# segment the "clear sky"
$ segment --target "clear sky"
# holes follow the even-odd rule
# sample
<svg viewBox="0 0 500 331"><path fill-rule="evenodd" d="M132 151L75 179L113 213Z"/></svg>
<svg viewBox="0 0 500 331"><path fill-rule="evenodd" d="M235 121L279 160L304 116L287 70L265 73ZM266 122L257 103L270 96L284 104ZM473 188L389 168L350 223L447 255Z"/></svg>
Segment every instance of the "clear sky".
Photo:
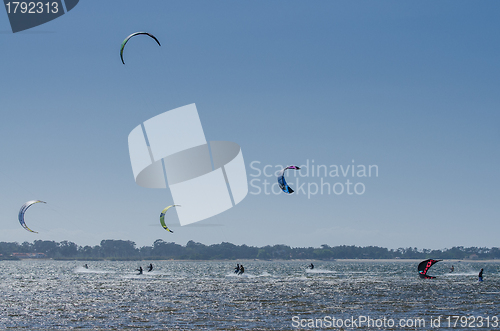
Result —
<svg viewBox="0 0 500 331"><path fill-rule="evenodd" d="M330 245L436 248L459 246L498 247L500 230L499 193L500 92L500 1L273 1L217 1L109 0L105 1L81 1L72 11L46 24L13 34L5 11L0 10L0 152L0 241L69 240L81 245L97 245L103 239L133 240L138 246L151 245L157 239L184 244L190 240L207 244L226 242L256 246L286 244L295 247ZM131 130L144 121L162 112L196 102L207 140L230 140L241 145L250 184L248 196L235 208L193 225L180 227L175 210L169 213L167 223L172 224L173 234L160 228L159 212L173 202L169 190L141 188L134 181L126 141ZM306 165L295 179L291 173L289 179L297 194L269 194L277 166ZM21 204L34 198L49 202L30 208L25 221L38 235L24 230L16 219ZM136 31L148 31L160 39L161 47L148 38L135 37L125 48L125 66L118 55L123 38ZM372 165L371 178L357 171ZM317 165L329 169L317 176Z"/></svg>

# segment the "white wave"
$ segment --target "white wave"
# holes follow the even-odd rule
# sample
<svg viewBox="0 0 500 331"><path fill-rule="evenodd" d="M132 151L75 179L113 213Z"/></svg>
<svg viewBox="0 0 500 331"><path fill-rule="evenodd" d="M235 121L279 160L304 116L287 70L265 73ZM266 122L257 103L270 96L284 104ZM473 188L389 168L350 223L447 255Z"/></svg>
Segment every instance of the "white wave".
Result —
<svg viewBox="0 0 500 331"><path fill-rule="evenodd" d="M122 278L131 279L144 279L147 277L143 274L139 274L135 273L134 274L128 273L130 274L122 274L121 276Z"/></svg>
<svg viewBox="0 0 500 331"><path fill-rule="evenodd" d="M170 272L166 272L154 270L150 272L146 271L143 272L144 275L155 276L169 276L174 275Z"/></svg>
<svg viewBox="0 0 500 331"><path fill-rule="evenodd" d="M265 271L259 275L257 276L260 277L270 277L274 276L270 274L269 273Z"/></svg>
<svg viewBox="0 0 500 331"><path fill-rule="evenodd" d="M444 276L452 277L457 276L478 276L478 272L466 272L458 273L452 272L454 273L448 273L441 275Z"/></svg>
<svg viewBox="0 0 500 331"><path fill-rule="evenodd" d="M226 277L231 277L248 278L254 278L263 276L261 275L257 276L249 273L244 272L246 273L241 274L229 273L231 274L226 274Z"/></svg>
<svg viewBox="0 0 500 331"><path fill-rule="evenodd" d="M91 273L96 274L94 273L101 274L110 273L114 273L114 271L103 270L99 269L86 268L82 266L78 266L80 267L76 267L74 270L75 273Z"/></svg>
<svg viewBox="0 0 500 331"><path fill-rule="evenodd" d="M324 273L338 273L335 271L323 269L306 269L306 273L319 273L317 274Z"/></svg>

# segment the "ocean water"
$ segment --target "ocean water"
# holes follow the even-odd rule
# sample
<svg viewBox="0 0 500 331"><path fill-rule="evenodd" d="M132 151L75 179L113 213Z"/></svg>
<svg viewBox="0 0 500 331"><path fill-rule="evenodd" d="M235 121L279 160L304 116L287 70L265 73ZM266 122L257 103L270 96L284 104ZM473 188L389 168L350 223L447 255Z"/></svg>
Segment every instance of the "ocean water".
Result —
<svg viewBox="0 0 500 331"><path fill-rule="evenodd" d="M264 261L242 261L246 272L239 277L233 273L236 262L139 261L133 262L107 261L89 262L79 261L24 260L20 261L0 261L0 329L46 330L51 329L117 330L132 329L171 330L286 330L303 329L372 330L491 330L500 329L500 263L488 262L441 262L433 266L429 273L439 278L431 280L421 280L416 271L418 261L346 261L316 262L313 270L306 269L308 262ZM134 270L141 265L144 269L152 262L155 270L140 275ZM477 275L480 268L484 268L484 282L478 282ZM456 272L449 273L449 268L453 264ZM82 268L84 263L88 263L89 269Z"/></svg>

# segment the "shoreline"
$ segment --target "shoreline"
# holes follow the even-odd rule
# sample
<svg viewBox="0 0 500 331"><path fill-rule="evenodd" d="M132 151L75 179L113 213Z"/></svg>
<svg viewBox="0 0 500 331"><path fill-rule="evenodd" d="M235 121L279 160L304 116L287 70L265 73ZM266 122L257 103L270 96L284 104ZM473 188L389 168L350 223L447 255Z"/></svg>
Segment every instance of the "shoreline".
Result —
<svg viewBox="0 0 500 331"><path fill-rule="evenodd" d="M153 261L160 261L164 262L168 261L173 262L245 262L296 262L304 263L313 262L319 263L324 262L369 262L373 263L378 262L400 262L417 263L422 261L422 259L339 259L329 260L307 259L291 259L287 260L281 259L266 260L254 259L233 259L229 260L225 259L203 260L177 259L146 259L142 258L134 259L133 258L127 259L112 258L106 259L88 259L76 258L72 259L70 258L66 259L54 258L18 258L14 259L0 259L0 261L61 261L90 262L122 262ZM500 259L487 259L483 260L479 259L444 259L439 262L450 263L463 263L461 262L470 263L468 262L477 263L500 263Z"/></svg>

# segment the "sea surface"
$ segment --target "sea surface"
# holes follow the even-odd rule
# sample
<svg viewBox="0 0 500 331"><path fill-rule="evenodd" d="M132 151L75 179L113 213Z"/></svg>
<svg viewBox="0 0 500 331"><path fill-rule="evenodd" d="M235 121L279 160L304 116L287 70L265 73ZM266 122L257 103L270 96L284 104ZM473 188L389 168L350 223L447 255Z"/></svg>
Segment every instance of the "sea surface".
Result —
<svg viewBox="0 0 500 331"><path fill-rule="evenodd" d="M438 277L432 280L419 279L417 272L418 261L313 261L315 268L309 271L306 266L311 262L261 261L236 261L244 264L246 273L239 276L233 273L236 262L129 261L77 261L24 260L20 261L0 261L0 329L52 330L56 329L112 330L135 329L166 330L294 330L298 329L377 330L500 330L500 262L438 262L428 273ZM479 268L484 268L484 282L478 282ZM139 276L136 270L140 265L146 270ZM146 272L150 262L155 266L152 272ZM452 274L448 271L453 263L455 270ZM89 269L82 267L87 262Z"/></svg>

